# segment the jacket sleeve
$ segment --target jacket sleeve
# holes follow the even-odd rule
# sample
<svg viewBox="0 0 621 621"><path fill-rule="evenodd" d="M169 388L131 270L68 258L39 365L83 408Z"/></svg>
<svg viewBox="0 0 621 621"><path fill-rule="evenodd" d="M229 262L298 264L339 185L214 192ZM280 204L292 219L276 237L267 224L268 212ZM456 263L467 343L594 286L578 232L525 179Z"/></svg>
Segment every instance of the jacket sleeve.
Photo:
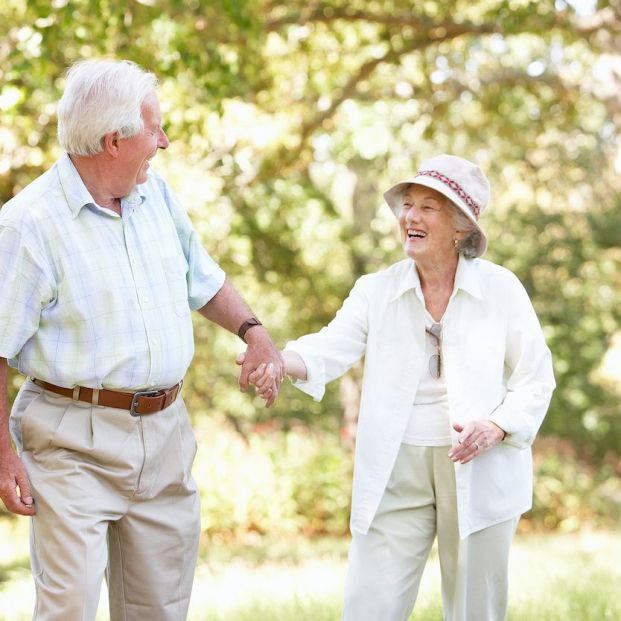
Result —
<svg viewBox="0 0 621 621"><path fill-rule="evenodd" d="M302 357L307 368L307 381L297 380L293 382L295 386L318 401L323 398L326 384L342 375L356 363L365 353L367 341L369 303L368 276L362 276L356 283L332 321L316 333L308 334L286 344L285 350L294 351Z"/></svg>
<svg viewBox="0 0 621 621"><path fill-rule="evenodd" d="M508 322L505 364L507 379L507 392L502 404L489 416L490 420L500 426L507 434L504 442L519 448L526 448L532 444L546 414L555 385L551 356L551 352L547 346L538 320L527 293L517 278L514 275L508 295L510 295L512 312Z"/></svg>

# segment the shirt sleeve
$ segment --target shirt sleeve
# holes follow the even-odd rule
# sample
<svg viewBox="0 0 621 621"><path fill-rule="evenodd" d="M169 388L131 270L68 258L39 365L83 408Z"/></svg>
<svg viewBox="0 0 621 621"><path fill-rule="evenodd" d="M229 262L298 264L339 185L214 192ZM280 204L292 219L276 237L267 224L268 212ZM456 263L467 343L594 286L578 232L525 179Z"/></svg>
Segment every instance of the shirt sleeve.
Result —
<svg viewBox="0 0 621 621"><path fill-rule="evenodd" d="M489 418L507 433L504 443L520 448L526 448L532 444L546 414L555 385L551 356L551 352L547 346L538 320L527 293L515 275L510 294L512 314L508 324L505 362L508 372L507 393L503 401Z"/></svg>
<svg viewBox="0 0 621 621"><path fill-rule="evenodd" d="M367 339L369 306L367 293L364 286L364 276L356 284L332 321L318 332L306 335L287 343L284 351L293 351L300 355L307 367L307 381L297 380L293 382L295 386L318 401L323 398L326 384L342 375L354 365L365 354Z"/></svg>
<svg viewBox="0 0 621 621"><path fill-rule="evenodd" d="M42 309L53 301L54 293L53 280L49 270L33 239L26 240L20 231L10 226L0 226L0 303L0 357L10 359L14 358L38 328Z"/></svg>
<svg viewBox="0 0 621 621"><path fill-rule="evenodd" d="M160 179L164 189L165 199L174 221L177 232L188 266L187 276L188 298L188 304L192 310L200 309L211 300L220 289L224 283L226 275L220 266L213 260L204 247L185 210L167 184Z"/></svg>

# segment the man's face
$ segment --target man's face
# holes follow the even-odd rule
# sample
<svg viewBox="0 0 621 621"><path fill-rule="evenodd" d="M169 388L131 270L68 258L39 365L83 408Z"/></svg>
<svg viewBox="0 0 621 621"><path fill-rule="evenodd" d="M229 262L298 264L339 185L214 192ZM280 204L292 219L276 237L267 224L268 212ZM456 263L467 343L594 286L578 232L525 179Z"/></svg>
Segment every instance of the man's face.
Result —
<svg viewBox="0 0 621 621"><path fill-rule="evenodd" d="M161 126L161 116L159 102L155 93L151 93L144 99L141 109L141 114L145 129L140 133L130 138L119 140L119 146L120 152L119 161L122 165L124 185L128 188L126 194L135 186L146 182L150 160L156 155L158 149L164 149L168 147L169 141Z"/></svg>

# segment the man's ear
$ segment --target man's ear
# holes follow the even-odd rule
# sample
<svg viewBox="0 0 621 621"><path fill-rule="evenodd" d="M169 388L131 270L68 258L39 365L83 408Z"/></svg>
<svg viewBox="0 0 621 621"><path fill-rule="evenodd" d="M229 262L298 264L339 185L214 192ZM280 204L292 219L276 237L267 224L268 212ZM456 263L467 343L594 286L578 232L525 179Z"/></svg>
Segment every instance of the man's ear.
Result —
<svg viewBox="0 0 621 621"><path fill-rule="evenodd" d="M112 133L105 134L102 140L103 147L104 151L110 155L115 158L118 157L119 147L119 141L118 132L110 132Z"/></svg>

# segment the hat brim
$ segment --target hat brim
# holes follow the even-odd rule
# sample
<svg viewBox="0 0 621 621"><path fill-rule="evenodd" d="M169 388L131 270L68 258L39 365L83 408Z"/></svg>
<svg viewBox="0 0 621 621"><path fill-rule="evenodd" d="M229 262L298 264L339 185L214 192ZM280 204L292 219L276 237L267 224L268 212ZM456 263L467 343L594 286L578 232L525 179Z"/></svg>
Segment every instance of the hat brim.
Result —
<svg viewBox="0 0 621 621"><path fill-rule="evenodd" d="M415 178L397 183L383 194L384 199L397 218L402 205L401 201L403 194L409 186L414 184L428 187L436 191L445 196L463 212L476 228L480 234L479 242L476 248L476 256L479 257L485 253L487 248L487 238L473 213L460 196L451 190L452 189L438 179L431 177L419 175Z"/></svg>

